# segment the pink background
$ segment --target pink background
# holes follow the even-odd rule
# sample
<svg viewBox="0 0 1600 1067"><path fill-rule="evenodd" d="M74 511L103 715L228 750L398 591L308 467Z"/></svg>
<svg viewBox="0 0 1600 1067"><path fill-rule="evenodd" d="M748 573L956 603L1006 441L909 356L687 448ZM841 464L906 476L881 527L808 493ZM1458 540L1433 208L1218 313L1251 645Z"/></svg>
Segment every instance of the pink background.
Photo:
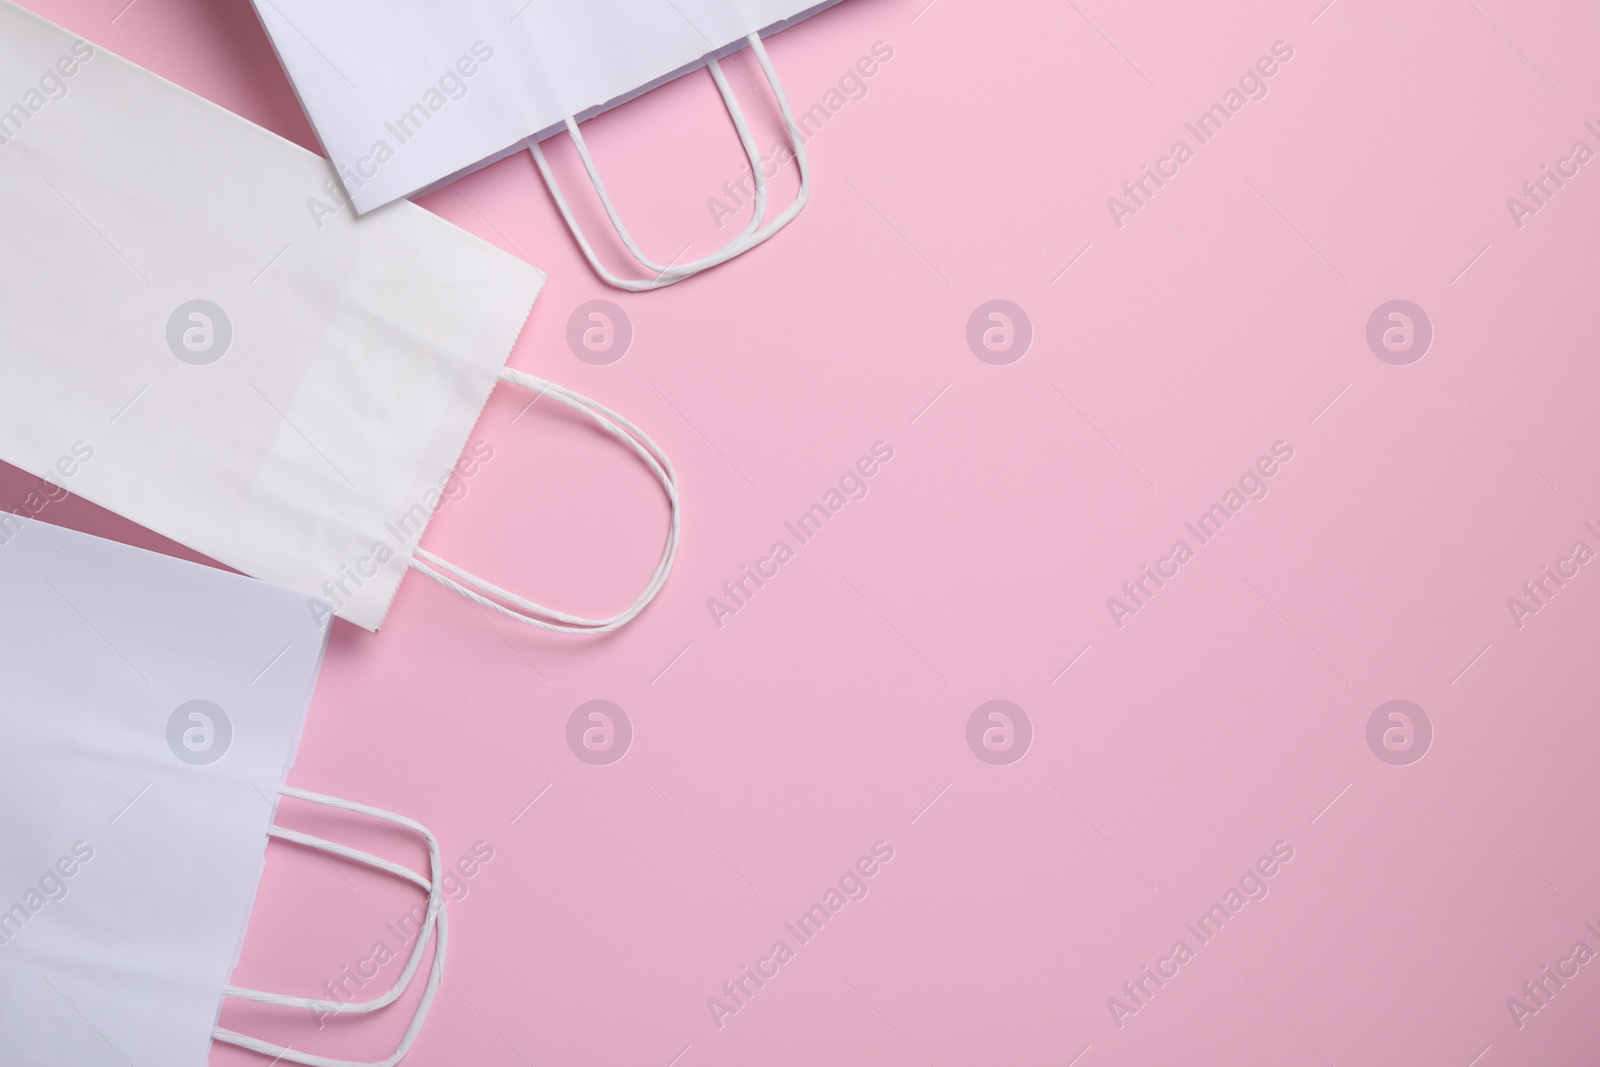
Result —
<svg viewBox="0 0 1600 1067"><path fill-rule="evenodd" d="M1588 566L1519 630L1505 602L1600 521L1593 282L1600 175L1591 163L1519 230L1505 202L1600 120L1600 11L1578 2L1305 0L1227 5L850 0L770 42L793 103L807 109L880 40L894 55L812 140L813 201L786 233L736 263L655 295L616 294L585 267L524 152L425 199L424 206L546 269L551 279L510 362L599 398L641 424L677 463L685 504L684 549L664 594L633 626L602 640L518 628L413 575L377 637L339 622L291 782L413 815L438 833L448 862L486 841L494 853L453 903L448 981L408 1064L1082 1064L1579 1064L1600 1048L1600 963L1587 966L1519 1031L1506 1002L1600 923L1594 704L1600 567ZM666 507L646 472L585 425L500 391L475 433L496 455L434 522L427 547L534 598L591 614L626 604L656 558ZM309 148L316 142L246 0L28 0L44 15ZM696 74L586 127L636 235L659 257L724 242L704 203L742 162L708 77ZM407 888L274 845L237 981L311 995L365 955L416 898ZM894 460L720 630L706 605L878 440ZM1119 229L1105 205L1256 61L1281 39L1294 51L1254 100ZM1295 457L1120 630L1106 605L1280 439ZM876 841L895 858L719 1030L706 1003L759 957ZM304 1013L229 1007L228 1024L324 1054L376 1060L397 1041L413 996L377 1018L318 1027ZM635 336L620 362L591 367L566 345L568 315L595 297L623 305ZM1367 718L1391 698L1420 704L1436 733L1424 760L1392 767L1367 747ZM591 767L566 745L568 715L597 697L626 709L635 738L619 763ZM1420 362L1389 366L1366 346L1368 315L1396 297L1425 308L1435 339ZM967 747L968 716L997 697L1023 707L1035 733L1022 761L993 767ZM990 366L967 347L967 318L992 298L1023 307L1035 336L1019 362ZM1294 855L1210 945L1184 930L1280 840ZM1182 937L1196 956L1119 1028L1106 1002ZM421 861L407 841L289 807L294 824ZM151 536L74 500L45 518L155 547ZM747 56L735 80L770 149L778 127ZM35 483L8 470L0 502L14 507ZM570 190L582 179L561 139L550 149ZM218 1046L214 1065L265 1062Z"/></svg>

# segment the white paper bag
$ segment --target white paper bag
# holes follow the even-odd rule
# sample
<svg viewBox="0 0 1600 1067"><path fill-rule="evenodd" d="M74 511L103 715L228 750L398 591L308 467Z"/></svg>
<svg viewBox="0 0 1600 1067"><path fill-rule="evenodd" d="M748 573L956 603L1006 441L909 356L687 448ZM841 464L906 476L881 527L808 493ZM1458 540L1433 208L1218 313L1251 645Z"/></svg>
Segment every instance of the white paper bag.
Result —
<svg viewBox="0 0 1600 1067"><path fill-rule="evenodd" d="M406 202L358 220L341 198L326 161L9 3L0 0L0 198L9 210L0 234L0 460L62 483L73 492L247 574L332 601L340 617L377 630L409 566L522 621L573 632L615 628L637 613L665 580L677 539L676 497L666 459L629 423L580 397L503 366L545 278L540 271ZM674 505L672 528L652 582L631 609L606 619L579 619L507 594L418 548L442 492L477 462L463 451L470 431L498 380L537 390L594 417L662 478Z"/></svg>
<svg viewBox="0 0 1600 1067"><path fill-rule="evenodd" d="M30 520L0 547L0 671L7 685L0 713L0 1063L22 1067L204 1067L228 976L236 964L260 878L277 799L295 753L328 635L329 620L313 621L299 592Z"/></svg>
<svg viewBox="0 0 1600 1067"><path fill-rule="evenodd" d="M793 151L803 161L800 134L758 41L838 2L838 0L462 0L348 0L331 6L318 0L254 0L260 18L358 212L427 190L567 128L576 134L576 123L709 63L745 142L744 120L716 65L715 57L754 42L790 128ZM623 288L652 288L688 276L712 262L661 266L640 255L618 223L628 247L657 277ZM804 190L792 211L757 234L761 211L741 239L713 259L720 263L777 232L804 200ZM765 199L759 154L746 144L763 204ZM591 261L613 285L623 280L608 276L578 232Z"/></svg>

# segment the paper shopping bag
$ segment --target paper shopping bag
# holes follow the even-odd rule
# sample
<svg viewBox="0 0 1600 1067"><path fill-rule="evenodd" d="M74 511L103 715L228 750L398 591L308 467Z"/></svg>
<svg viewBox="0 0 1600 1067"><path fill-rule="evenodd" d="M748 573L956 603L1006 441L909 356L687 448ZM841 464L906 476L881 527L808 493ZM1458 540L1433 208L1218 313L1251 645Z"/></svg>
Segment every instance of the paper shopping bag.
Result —
<svg viewBox="0 0 1600 1067"><path fill-rule="evenodd" d="M326 161L9 3L0 0L0 197L10 208L0 235L0 457L231 567L330 603L338 615L373 631L382 623L407 569L416 569L481 603L531 624L575 632L610 630L636 615L664 582L677 541L676 494L667 460L635 427L595 403L504 366L544 279L541 271L406 202L357 220L341 198ZM596 419L664 482L675 510L662 558L643 595L623 613L595 620L553 611L480 580L419 548L437 502L476 468L466 440L496 383L504 381L541 392Z"/></svg>
<svg viewBox="0 0 1600 1067"><path fill-rule="evenodd" d="M7 682L0 709L0 1063L24 1065L204 1067L224 994L304 1007L313 1002L229 988L260 879L269 834L383 866L386 862L272 826L280 791L384 818L388 814L284 788L326 646L330 620L307 615L302 594L248 578L29 520L0 547L0 674ZM429 896L429 935L443 920L436 855L429 879L398 868ZM221 1031L216 1036L265 1051L277 1046ZM443 970L443 929L434 968Z"/></svg>
<svg viewBox="0 0 1600 1067"><path fill-rule="evenodd" d="M839 0L459 0L446 5L419 0L356 0L331 6L314 0L254 0L258 14L358 212L423 192L530 144L553 195L592 264L609 283L631 289L656 288L725 261L771 236L797 214L809 188L802 137L760 40L824 9ZM582 141L577 123L702 66L709 65L751 161L758 206L745 233L718 254L694 263L661 265L645 256L622 225ZM760 157L716 58L748 44L753 48L780 103L802 177L801 193L791 208L763 227L766 192ZM595 187L623 242L653 278L618 278L603 266L581 233L536 145L564 128L573 135Z"/></svg>

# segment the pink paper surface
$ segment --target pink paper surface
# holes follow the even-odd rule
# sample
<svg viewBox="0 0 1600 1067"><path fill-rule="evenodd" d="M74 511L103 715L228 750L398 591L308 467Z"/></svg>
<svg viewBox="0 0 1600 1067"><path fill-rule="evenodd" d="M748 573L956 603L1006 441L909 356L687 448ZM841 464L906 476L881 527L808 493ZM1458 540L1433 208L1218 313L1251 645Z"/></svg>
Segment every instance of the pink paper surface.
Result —
<svg viewBox="0 0 1600 1067"><path fill-rule="evenodd" d="M1037 1064L1565 1065L1592 1061L1600 1032L1600 892L1595 775L1600 548L1594 240L1600 220L1600 10L1578 3L1475 0L1216 5L852 0L770 41L793 103L812 118L813 201L787 232L733 264L653 295L609 291L584 265L525 152L426 198L423 205L550 272L550 281L510 362L596 397L642 425L677 463L685 507L683 550L664 595L632 625L598 641L532 632L413 575L379 636L338 623L292 782L415 816L473 873L454 879L448 981L408 1064L878 1065ZM500 390L473 435L495 453L430 527L427 547L534 599L591 615L625 605L653 565L667 509L646 472L586 424ZM709 78L696 74L593 121L585 130L634 232L657 258L709 252L739 230L711 206L743 161ZM275 845L236 982L308 995L376 966L363 997L394 976L414 891ZM304 145L316 142L245 0L28 0L34 10ZM414 997L360 1022L230 1005L225 1023L321 1054L378 1060L397 1042ZM603 765L578 758L594 700L612 701L632 724L625 757ZM620 359L570 346L595 299L622 307L632 340ZM414 843L288 806L295 825L422 862ZM176 550L75 500L49 504L49 521ZM780 136L755 66L730 62L766 151ZM807 540L788 529L833 488L844 502ZM568 144L547 147L571 193L583 179ZM38 484L9 471L0 501L15 509ZM1189 128L1216 103L1228 119L1204 140ZM829 917L808 939L789 929L817 903ZM219 1045L216 1065L264 1062ZM1221 532L1190 530L1216 504Z"/></svg>

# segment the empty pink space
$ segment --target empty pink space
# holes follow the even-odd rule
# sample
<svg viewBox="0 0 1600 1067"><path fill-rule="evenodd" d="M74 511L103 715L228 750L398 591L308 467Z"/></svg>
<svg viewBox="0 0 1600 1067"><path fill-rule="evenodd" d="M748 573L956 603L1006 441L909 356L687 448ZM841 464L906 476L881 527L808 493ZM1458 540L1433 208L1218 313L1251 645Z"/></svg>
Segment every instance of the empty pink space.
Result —
<svg viewBox="0 0 1600 1067"><path fill-rule="evenodd" d="M664 593L631 626L599 639L522 628L413 575L378 635L338 622L290 783L406 813L433 829L452 868L448 978L408 1066L584 1063L698 1067L1223 1064L1526 1067L1590 1063L1600 1045L1600 859L1596 856L1600 585L1596 236L1600 231L1600 11L1570 0L1313 0L1268 4L849 0L769 40L812 159L811 203L784 233L734 262L659 293L620 294L594 277L524 151L420 199L421 205L549 273L509 364L591 395L641 425L675 462L684 508L682 551ZM650 474L590 424L499 389L471 436L493 452L431 523L426 547L503 586L584 615L624 606L654 565L668 510ZM743 155L708 75L696 72L585 124L586 137L639 243L656 258L710 254L744 227ZM419 895L392 880L273 845L236 983L304 995L368 996L399 973ZM247 0L24 0L30 9L308 148L318 144ZM381 1060L397 1043L416 997L361 1021L229 1005L222 1022L322 1056ZM185 551L7 468L0 504L182 556ZM285 804L294 826L423 863L408 838ZM783 131L756 64L744 53L726 62L764 154ZM590 235L606 226L569 141L545 146ZM793 166L774 179L775 204L794 196ZM266 1061L217 1045L218 1067Z"/></svg>

